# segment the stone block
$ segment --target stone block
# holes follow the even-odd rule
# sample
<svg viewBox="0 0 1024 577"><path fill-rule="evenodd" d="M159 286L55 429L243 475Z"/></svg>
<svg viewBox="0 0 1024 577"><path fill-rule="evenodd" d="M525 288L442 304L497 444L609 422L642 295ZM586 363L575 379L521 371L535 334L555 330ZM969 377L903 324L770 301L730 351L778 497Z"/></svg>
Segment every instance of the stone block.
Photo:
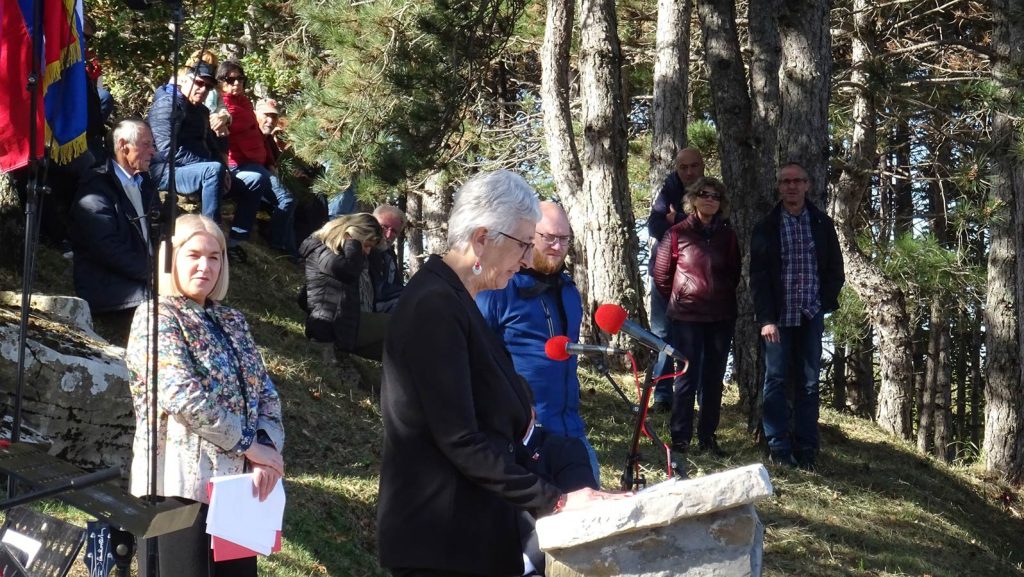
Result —
<svg viewBox="0 0 1024 577"><path fill-rule="evenodd" d="M547 577L575 577L632 576L655 577L680 576L695 577L760 575L763 531L753 504L773 493L767 471L762 465L756 464L694 479L667 481L651 487L628 499L596 503L587 509L565 512L540 519L537 524L539 545L548 555Z"/></svg>

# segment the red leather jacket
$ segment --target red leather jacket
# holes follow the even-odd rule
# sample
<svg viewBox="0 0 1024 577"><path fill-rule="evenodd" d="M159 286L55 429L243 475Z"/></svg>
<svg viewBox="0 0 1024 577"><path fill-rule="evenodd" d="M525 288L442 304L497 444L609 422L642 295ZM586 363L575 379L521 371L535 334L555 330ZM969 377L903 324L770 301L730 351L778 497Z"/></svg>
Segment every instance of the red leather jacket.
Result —
<svg viewBox="0 0 1024 577"><path fill-rule="evenodd" d="M736 290L740 277L741 261L736 234L727 220L717 217L708 225L703 225L696 215L689 215L686 219L670 228L659 242L653 272L655 287L667 300L667 315L674 320L694 322L711 322L737 317Z"/></svg>

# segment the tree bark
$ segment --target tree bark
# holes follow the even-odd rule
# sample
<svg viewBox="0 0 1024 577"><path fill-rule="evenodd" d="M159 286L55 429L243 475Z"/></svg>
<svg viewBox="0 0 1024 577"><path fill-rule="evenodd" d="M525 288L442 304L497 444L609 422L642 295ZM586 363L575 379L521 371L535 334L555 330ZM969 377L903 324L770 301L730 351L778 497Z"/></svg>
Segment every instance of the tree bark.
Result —
<svg viewBox="0 0 1024 577"><path fill-rule="evenodd" d="M862 337L852 346L849 360L852 376L852 386L848 393L848 402L855 415L870 419L874 418L876 413L876 403L873 354L873 330L869 327Z"/></svg>
<svg viewBox="0 0 1024 577"><path fill-rule="evenodd" d="M674 168L674 161L677 151L687 147L687 106L691 0L659 0L658 7L653 85L653 118L649 181L653 198L659 191L666 173Z"/></svg>
<svg viewBox="0 0 1024 577"><path fill-rule="evenodd" d="M748 0L748 20L750 63L749 63L751 95L753 110L752 128L757 154L757 173L761 178L760 187L754 195L754 213L767 213L775 199L774 177L779 164L779 143L778 130L781 114L781 103L779 80L782 52L777 16L782 6L782 0Z"/></svg>
<svg viewBox="0 0 1024 577"><path fill-rule="evenodd" d="M584 0L581 7L580 78L583 137L581 161L583 184L579 200L584 208L586 226L575 227L579 252L588 273L577 277L578 286L584 286L584 334L593 335L599 330L592 321L592 314L601 303L616 303L623 307L640 323L646 323L637 259L638 245L627 173L627 146L625 112L621 88L621 57L617 30L614 0Z"/></svg>
<svg viewBox="0 0 1024 577"><path fill-rule="evenodd" d="M1000 98L992 120L993 152L990 196L993 212L991 220L986 303L986 341L987 379L983 451L986 469L997 473L1014 483L1024 478L1024 413L1020 363L1021 290L1018 280L1024 276L1024 261L1015 257L1020 245L1020 216L1024 211L1024 167L1016 157L1021 143L1014 121L1017 85L1024 71L1024 23L1017 3L1012 0L994 0L992 4L993 28L992 47L996 54L993 70L994 81L1000 88Z"/></svg>
<svg viewBox="0 0 1024 577"><path fill-rule="evenodd" d="M927 336L927 351L923 377L920 381L919 400L917 415L917 449L923 454L932 453L935 431L935 404L937 380L939 369L938 362L942 323L939 317L939 300L934 296L930 307L929 326Z"/></svg>
<svg viewBox="0 0 1024 577"><path fill-rule="evenodd" d="M740 392L740 405L748 417L748 430L758 436L761 424L761 406L762 384L760 364L760 333L753 319L753 304L747 280L750 235L754 224L766 211L765 192L768 188L761 179L767 176L758 170L758 158L753 139L752 111L736 25L735 6L731 0L703 0L698 3L698 13L702 31L706 62L709 70L715 121L718 128L718 142L723 181L731 192L731 218L743 251L743 278L737 291L738 317L733 347L734 377ZM774 169L768 175L774 178Z"/></svg>
<svg viewBox="0 0 1024 577"><path fill-rule="evenodd" d="M839 411L845 411L847 408L846 398L847 384L847 374L846 367L849 348L844 345L837 345L835 349L835 353L833 357L833 372L832 385L833 393L831 405L834 410Z"/></svg>
<svg viewBox="0 0 1024 577"><path fill-rule="evenodd" d="M831 92L830 87L832 64L831 41L829 22L830 0L788 0L782 4L778 19L779 36L781 45L782 63L779 85L781 108L779 136L780 162L799 161L805 168L812 180L812 186L809 192L812 201L822 201L814 195L825 195L829 162L828 109Z"/></svg>
<svg viewBox="0 0 1024 577"><path fill-rule="evenodd" d="M952 395L950 361L950 324L941 299L937 299L933 305L932 318L940 321L936 324L937 336L937 352L935 372L934 419L934 453L936 457L945 462L951 461L952 439Z"/></svg>
<svg viewBox="0 0 1024 577"><path fill-rule="evenodd" d="M860 249L855 234L864 225L859 209L862 197L870 190L872 171L877 153L876 112L872 94L862 90L857 93L854 105L854 130L851 141L850 158L840 177L833 209L846 268L848 282L865 304L869 317L879 336L879 354L881 373L881 386L877 397L878 403L877 421L882 428L897 436L908 439L911 432L910 397L912 392L913 378L909 324L902 291L881 272ZM867 86L866 66L873 55L874 31L866 0L856 0L854 4L855 28L852 43L853 62L851 80L854 85Z"/></svg>
<svg viewBox="0 0 1024 577"><path fill-rule="evenodd" d="M579 224L585 222L582 214L584 207L576 200L582 188L583 179L574 135L570 106L571 96L570 69L569 64L575 8L574 0L548 0L547 5L547 16L544 40L541 53L542 73L541 95L545 134L551 171L558 197L565 204L571 222Z"/></svg>

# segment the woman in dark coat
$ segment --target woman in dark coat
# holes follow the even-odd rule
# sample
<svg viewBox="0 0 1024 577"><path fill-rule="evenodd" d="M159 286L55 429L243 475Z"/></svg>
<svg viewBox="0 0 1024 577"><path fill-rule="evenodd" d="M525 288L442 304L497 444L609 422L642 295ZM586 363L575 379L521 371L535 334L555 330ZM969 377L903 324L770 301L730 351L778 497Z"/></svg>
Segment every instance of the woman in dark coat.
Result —
<svg viewBox="0 0 1024 577"><path fill-rule="evenodd" d="M367 255L382 239L382 230L377 220L369 213L358 213L331 220L305 240L298 253L305 259L305 309L308 313L305 325L306 338L323 343L334 343L334 352L341 356L352 353L380 360L380 344L362 342L359 337L361 311L360 300L360 278L367 262Z"/></svg>
<svg viewBox="0 0 1024 577"><path fill-rule="evenodd" d="M736 291L740 276L741 262L736 235L727 218L728 204L725 185L713 178L703 177L689 186L684 197L684 210L689 214L683 221L670 228L658 246L654 270L655 287L668 300L667 314L672 324L672 345L690 360L688 372L676 378L670 425L673 451L684 453L688 450L693 432L694 402L699 394L701 408L697 430L698 449L723 456L715 435L719 422L724 375L737 314Z"/></svg>
<svg viewBox="0 0 1024 577"><path fill-rule="evenodd" d="M521 177L505 170L478 175L466 183L456 195L448 226L448 253L430 257L410 280L393 314L384 349L381 407L385 431L377 519L380 563L398 577L520 576L525 572L520 521L525 511L538 516L616 496L586 488L568 493L524 467L516 457L527 453L517 449L530 434L532 400L530 387L518 375L501 338L488 325L473 298L478 291L503 288L521 266L530 266L535 226L541 215L535 193Z"/></svg>

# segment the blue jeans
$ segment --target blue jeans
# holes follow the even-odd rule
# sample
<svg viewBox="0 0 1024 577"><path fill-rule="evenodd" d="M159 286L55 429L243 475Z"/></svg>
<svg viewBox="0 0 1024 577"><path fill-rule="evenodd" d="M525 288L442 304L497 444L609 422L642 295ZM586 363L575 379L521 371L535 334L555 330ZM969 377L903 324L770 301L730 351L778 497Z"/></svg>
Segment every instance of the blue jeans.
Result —
<svg viewBox="0 0 1024 577"><path fill-rule="evenodd" d="M356 198L354 186L351 185L336 196L329 200L328 207L328 218L332 219L355 212L356 208Z"/></svg>
<svg viewBox="0 0 1024 577"><path fill-rule="evenodd" d="M232 173L243 182L251 190L259 191L258 198L273 207L271 218L271 236L270 243L273 248L284 251L290 255L297 255L297 248L294 229L294 219L296 206L293 195L284 187L279 178L264 166L256 164L245 164L232 168Z"/></svg>
<svg viewBox="0 0 1024 577"><path fill-rule="evenodd" d="M657 290L652 277L650 281L650 302L650 318L651 332L656 336L666 342L671 342L671 324L666 313L667 301ZM666 379L658 382L655 388L653 396L655 402L673 402L673 387L672 380ZM674 361L666 355L659 354L654 366L652 375L655 379L661 376L670 374L674 372Z"/></svg>
<svg viewBox="0 0 1024 577"><path fill-rule="evenodd" d="M217 223L221 222L221 202L224 195L224 165L219 162L210 161L175 167L175 185L177 194L186 194L201 193L201 213ZM258 198L244 187L240 181L234 181L228 196L235 201L236 207L229 240L247 238L255 222ZM169 184L168 172L165 168L161 180L160 187L164 188Z"/></svg>
<svg viewBox="0 0 1024 577"><path fill-rule="evenodd" d="M715 435L720 419L723 381L736 319L712 322L672 321L673 344L689 361L689 367L686 373L676 378L670 427L672 444L688 445L692 438L696 396L699 392L702 396L697 432L698 441L706 443Z"/></svg>
<svg viewBox="0 0 1024 577"><path fill-rule="evenodd" d="M799 452L817 452L819 446L818 427L819 405L819 381L822 346L821 342L824 326L822 313L818 313L813 319L804 318L801 326L789 327L779 327L780 341L776 343L763 342L765 361L765 377L763 393L763 425L770 449L773 453L783 456ZM792 411L787 396L787 390L790 385L793 389Z"/></svg>

